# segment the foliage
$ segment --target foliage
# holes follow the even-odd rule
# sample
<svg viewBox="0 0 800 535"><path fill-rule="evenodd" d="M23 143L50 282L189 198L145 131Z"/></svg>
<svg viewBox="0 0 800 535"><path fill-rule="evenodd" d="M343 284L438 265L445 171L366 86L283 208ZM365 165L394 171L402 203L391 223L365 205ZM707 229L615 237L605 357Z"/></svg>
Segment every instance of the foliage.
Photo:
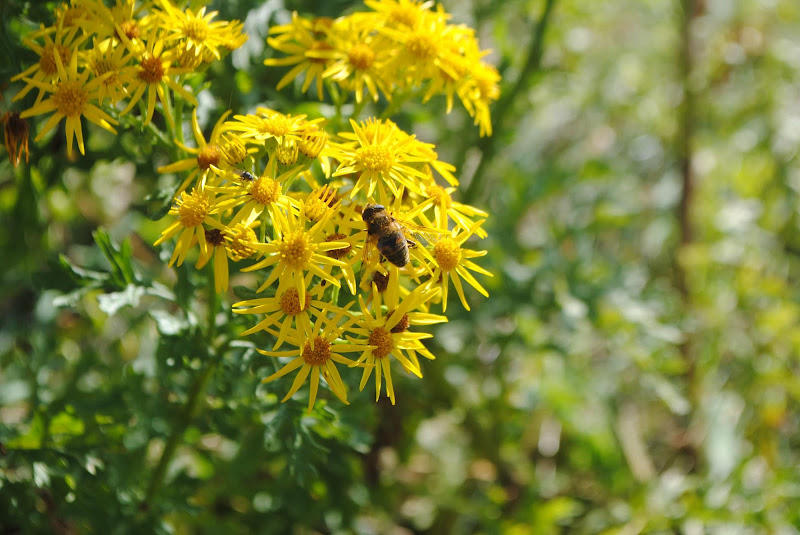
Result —
<svg viewBox="0 0 800 535"><path fill-rule="evenodd" d="M18 166L0 162L2 292L0 356L0 531L31 533L299 532L372 533L793 533L800 530L797 445L798 350L796 129L797 67L792 38L800 24L800 10L789 0L770 2L446 2L432 26L495 49L485 57L476 46L468 60L503 75L500 94L451 91L430 73L458 74L455 59L441 71L427 71L428 64L396 58L408 32L352 30L377 6L414 7L410 1L289 3L242 1L218 4L217 22L243 20L238 49L180 77L198 103L196 110L165 81L150 111L148 101L103 108L118 125L83 121L76 154L67 121L45 127L48 116L32 121L29 155L20 147L28 135L17 128L6 143ZM361 379L377 354L367 352L359 371L340 364L342 386L292 389L287 378L261 384L287 361L271 358L280 328L253 329L267 316L241 313L281 298L288 286L328 304L320 324L357 329L331 342L380 350L374 327L410 296L420 320L446 313L448 323L419 328L434 335L422 346L438 359L418 367L421 379L394 369L392 391L376 403ZM495 275L476 286L439 284L442 234L420 241L405 273L360 252L368 246L360 212L368 202L391 202L398 197L416 225L484 237L482 267ZM265 261L284 234L271 221L302 225L312 201L339 201L321 225L336 219L351 239L354 296L350 297L347 271L332 263L325 273L345 288L288 274L256 293L268 275L236 270ZM202 245L206 232L161 240L193 189L207 186L227 205L208 215L224 234L241 221L253 227L262 256L249 259ZM408 180L399 185L375 173L359 186L358 138L377 123L396 142L436 141L436 154L402 168ZM21 44L54 20L58 4L4 3L2 79L10 79L39 58ZM307 131L325 132L324 150L295 169L277 161L279 142L241 137L248 118L293 117L299 141ZM361 93L345 81L342 60L358 36L395 60L378 61L405 71L378 70ZM249 183L242 171L282 183L283 207L234 220ZM313 80L282 65L308 37L325 36L321 96ZM203 147L221 140L240 140L247 156L227 162L233 142L214 167L184 167ZM3 112L31 110L55 92L33 83L20 108L10 98L28 82L17 79L5 95ZM370 267L389 273L395 294L372 291ZM219 257L233 266L229 278L219 279ZM439 178L442 195L413 171ZM302 341L299 320L285 344ZM478 101L493 115L487 124L475 105ZM456 190L441 182L449 175L463 183ZM439 302L448 286L461 296ZM160 1L152 8L179 18Z"/></svg>

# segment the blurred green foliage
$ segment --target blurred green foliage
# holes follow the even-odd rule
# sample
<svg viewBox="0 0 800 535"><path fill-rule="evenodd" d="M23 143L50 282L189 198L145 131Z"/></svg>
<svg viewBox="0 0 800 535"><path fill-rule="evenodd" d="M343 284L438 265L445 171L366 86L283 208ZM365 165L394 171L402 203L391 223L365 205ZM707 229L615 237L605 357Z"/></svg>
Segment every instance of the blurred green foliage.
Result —
<svg viewBox="0 0 800 535"><path fill-rule="evenodd" d="M798 354L800 347L800 241L798 237L800 6L791 0L592 2L565 0L444 2L454 21L474 26L504 77L504 96L494 111L495 135L482 141L460 109L444 117L444 101L407 105L396 120L436 145L442 159L457 164L470 202L488 209L490 297L468 313L454 307L450 322L436 329L423 381L397 380L398 404L394 407L351 385L351 406L318 402L309 416L302 398L284 403L259 381L276 368L236 335L245 327L222 306L210 333L202 313L207 303L205 275L183 266L178 277L165 266L170 253L150 246L164 225L147 217L162 214L172 182L154 171L169 159L140 132L124 130L117 139L90 127L87 157L67 161L60 132L31 147L31 165L0 165L0 533L687 533L797 533L800 529L800 436ZM273 90L284 71L261 66L269 25L288 20L291 10L334 17L360 4L239 0L216 5L222 19L245 19L250 42L209 72L200 115L207 127L227 108L244 111L264 103L287 113L326 114L325 104L309 103L297 89ZM1 5L3 23L0 79L9 79L32 59L18 41L35 21L46 21L54 5L11 1ZM157 470L163 469L166 484L146 500ZM169 467L156 465L164 447L177 448ZM210 355L211 337L228 335L223 351Z"/></svg>

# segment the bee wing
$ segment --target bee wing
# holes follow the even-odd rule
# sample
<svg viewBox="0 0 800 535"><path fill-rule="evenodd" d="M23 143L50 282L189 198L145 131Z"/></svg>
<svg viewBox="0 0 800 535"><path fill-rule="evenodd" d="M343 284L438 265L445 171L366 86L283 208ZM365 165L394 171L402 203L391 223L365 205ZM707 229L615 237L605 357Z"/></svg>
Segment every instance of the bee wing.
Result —
<svg viewBox="0 0 800 535"><path fill-rule="evenodd" d="M415 237L423 239L429 244L438 242L441 238L449 233L449 231L417 224L404 219L395 217L395 220L404 228L404 232L407 236L409 234Z"/></svg>

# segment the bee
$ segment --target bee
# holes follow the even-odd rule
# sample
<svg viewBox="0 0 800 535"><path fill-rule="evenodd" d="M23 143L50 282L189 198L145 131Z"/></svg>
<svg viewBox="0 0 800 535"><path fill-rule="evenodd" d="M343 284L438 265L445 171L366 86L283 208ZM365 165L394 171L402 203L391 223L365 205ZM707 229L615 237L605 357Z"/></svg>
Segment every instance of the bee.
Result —
<svg viewBox="0 0 800 535"><path fill-rule="evenodd" d="M367 233L370 240L375 242L378 250L382 257L398 267L402 267L409 263L410 259L409 248L415 247L416 243L406 237L404 226L388 213L383 205L377 204L367 204L363 210L362 217L367 226Z"/></svg>
<svg viewBox="0 0 800 535"><path fill-rule="evenodd" d="M237 170L239 175L242 179L250 182L254 181L256 177L251 173L249 171L243 170Z"/></svg>

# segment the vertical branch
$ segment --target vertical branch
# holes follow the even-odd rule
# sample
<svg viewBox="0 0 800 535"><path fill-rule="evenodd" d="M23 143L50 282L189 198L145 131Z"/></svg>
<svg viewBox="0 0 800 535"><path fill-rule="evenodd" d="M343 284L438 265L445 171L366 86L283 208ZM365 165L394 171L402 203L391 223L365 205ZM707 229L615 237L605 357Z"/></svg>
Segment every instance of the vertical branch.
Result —
<svg viewBox="0 0 800 535"><path fill-rule="evenodd" d="M679 111L679 125L676 143L678 162L682 185L680 200L676 210L676 216L679 228L679 242L675 262L675 285L681 297L684 316L688 316L692 306L692 300L687 278L686 270L679 260L680 252L693 243L694 237L692 222L692 204L694 196L694 181L692 165L694 135L696 127L696 96L692 83L692 75L694 68L694 48L692 22L698 14L700 0L681 0L680 29L680 39L678 55L679 75L683 93L683 99ZM693 337L691 333L687 333L680 347L685 366L685 377L688 397L693 414L700 402L700 381L696 353L693 348ZM690 432L687 431L684 442L687 452L692 459L693 470L697 469L699 453Z"/></svg>
<svg viewBox="0 0 800 535"><path fill-rule="evenodd" d="M531 76L540 70L544 46L545 35L556 0L545 0L545 4L535 29L526 60L514 84L504 92L495 107L493 128L496 134L501 134L505 127L505 122L509 119L513 104L521 91L527 87ZM477 145L482 154L472 179L464 191L462 196L463 202L471 203L474 197L481 193L484 176L484 171L495 155L496 149L496 136L488 136L479 139ZM466 154L462 154L458 161L457 169L462 169Z"/></svg>

